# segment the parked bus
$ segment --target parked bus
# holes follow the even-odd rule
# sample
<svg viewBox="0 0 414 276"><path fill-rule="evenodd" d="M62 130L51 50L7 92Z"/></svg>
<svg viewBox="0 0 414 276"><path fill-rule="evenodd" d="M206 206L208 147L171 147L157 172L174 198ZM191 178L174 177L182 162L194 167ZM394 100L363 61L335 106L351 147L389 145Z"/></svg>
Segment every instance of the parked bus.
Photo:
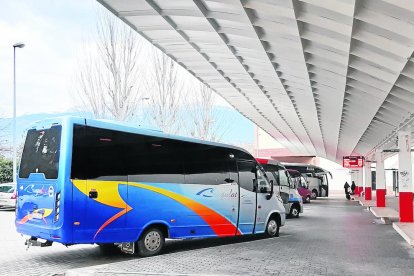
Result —
<svg viewBox="0 0 414 276"><path fill-rule="evenodd" d="M263 233L271 237L278 236L280 227L285 224L285 211L280 196L273 192L273 187L262 168L247 151L236 147L193 139L169 135L156 131L139 129L111 122L71 117L64 117L37 122L28 130L18 175L17 185L18 195L16 217L17 232L31 237L25 242L29 246L49 246L56 242L66 245L79 244L97 244L104 246L119 244L123 251L144 256L155 255L161 251L165 238L180 238L221 237Z"/></svg>
<svg viewBox="0 0 414 276"><path fill-rule="evenodd" d="M306 175L302 175L299 171L290 169L287 169L288 172L291 178L291 179L299 193L302 197L303 202L306 203L310 203L312 195L312 193L310 189L309 191L309 186L306 180Z"/></svg>
<svg viewBox="0 0 414 276"><path fill-rule="evenodd" d="M286 212L290 217L294 217L298 218L303 211L303 205L302 198L298 192L289 174L284 166L279 162L275 160L258 158L256 160L261 164L266 172L269 179L273 181L276 186L279 193L282 199Z"/></svg>
<svg viewBox="0 0 414 276"><path fill-rule="evenodd" d="M328 197L329 193L329 185L328 174L332 179L332 174L328 171L315 165L298 163L282 163L287 169L291 169L299 171L302 174L306 176L306 180L310 189L312 193L312 199L316 199L318 197Z"/></svg>

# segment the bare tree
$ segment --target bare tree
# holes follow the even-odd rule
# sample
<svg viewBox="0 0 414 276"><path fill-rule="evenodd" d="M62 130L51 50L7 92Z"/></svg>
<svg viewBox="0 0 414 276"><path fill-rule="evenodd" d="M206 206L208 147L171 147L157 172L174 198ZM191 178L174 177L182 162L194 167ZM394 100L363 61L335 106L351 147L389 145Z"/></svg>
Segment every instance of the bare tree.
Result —
<svg viewBox="0 0 414 276"><path fill-rule="evenodd" d="M78 75L78 95L82 102L85 109L90 112L96 118L112 118L116 120L123 121L130 119L136 111L138 102L142 93L142 85L141 81L142 71L139 65L142 49L142 39L131 29L112 15L106 13L99 15L96 31L97 40L95 47L85 49L84 54Z"/></svg>
<svg viewBox="0 0 414 276"><path fill-rule="evenodd" d="M229 118L224 118L223 114L215 107L217 100L217 95L212 89L202 83L197 81L197 85L194 85L195 89L192 90L192 97L187 97L186 108L189 117L186 121L186 127L189 135L195 138L212 141L219 142L229 129L230 123Z"/></svg>
<svg viewBox="0 0 414 276"><path fill-rule="evenodd" d="M183 87L182 79L177 77L178 73L178 65L170 58L163 53L156 49L153 49L153 71L149 81L148 87L151 92L149 96L149 108L148 112L153 123L163 131L167 133L175 134L179 131L180 125L180 109L182 105Z"/></svg>

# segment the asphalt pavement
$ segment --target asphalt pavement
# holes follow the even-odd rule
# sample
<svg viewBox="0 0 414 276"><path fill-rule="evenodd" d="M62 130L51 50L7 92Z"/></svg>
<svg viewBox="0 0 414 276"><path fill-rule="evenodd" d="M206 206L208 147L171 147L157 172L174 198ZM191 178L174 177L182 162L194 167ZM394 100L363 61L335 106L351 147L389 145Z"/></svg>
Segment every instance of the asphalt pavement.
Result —
<svg viewBox="0 0 414 276"><path fill-rule="evenodd" d="M305 213L298 219L289 219L281 230L280 238L267 239L260 237L251 237L216 239L205 239L178 241L168 241L162 255L146 258L135 258L119 252L105 254L95 245L79 245L66 248L58 244L45 248L37 248L33 247L26 251L23 238L14 231L13 212L0 211L0 275L59 275L65 272L69 275L239 275L403 275L414 275L414 250L393 230L392 226L379 224L370 212L366 211L354 201L347 201L341 197L338 198L315 200L305 206Z"/></svg>

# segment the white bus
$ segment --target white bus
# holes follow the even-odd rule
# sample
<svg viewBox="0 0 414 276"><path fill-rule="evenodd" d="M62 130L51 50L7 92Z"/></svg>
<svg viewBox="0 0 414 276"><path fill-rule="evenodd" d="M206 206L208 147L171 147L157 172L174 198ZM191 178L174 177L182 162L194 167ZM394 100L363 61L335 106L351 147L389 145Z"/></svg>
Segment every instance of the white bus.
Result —
<svg viewBox="0 0 414 276"><path fill-rule="evenodd" d="M312 199L316 199L318 197L328 197L329 193L329 178L333 179L332 178L332 174L328 171L320 167L314 165L301 163L282 163L287 169L291 169L299 171L303 175L304 175L306 179L309 186L309 190L313 193L311 195Z"/></svg>

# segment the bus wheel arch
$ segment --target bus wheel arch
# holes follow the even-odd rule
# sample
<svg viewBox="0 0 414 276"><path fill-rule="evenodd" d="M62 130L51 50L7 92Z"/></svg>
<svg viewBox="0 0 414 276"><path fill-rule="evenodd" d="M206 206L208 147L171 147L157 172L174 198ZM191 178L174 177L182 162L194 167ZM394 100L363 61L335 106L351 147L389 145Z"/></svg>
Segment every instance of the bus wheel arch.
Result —
<svg viewBox="0 0 414 276"><path fill-rule="evenodd" d="M136 242L137 254L142 257L147 257L151 256L156 255L161 252L165 243L165 238L169 238L169 231L168 226L162 223L154 223L145 227L141 234Z"/></svg>
<svg viewBox="0 0 414 276"><path fill-rule="evenodd" d="M279 232L281 224L281 218L279 213L277 212L271 214L266 225L265 233L267 237L279 237Z"/></svg>

